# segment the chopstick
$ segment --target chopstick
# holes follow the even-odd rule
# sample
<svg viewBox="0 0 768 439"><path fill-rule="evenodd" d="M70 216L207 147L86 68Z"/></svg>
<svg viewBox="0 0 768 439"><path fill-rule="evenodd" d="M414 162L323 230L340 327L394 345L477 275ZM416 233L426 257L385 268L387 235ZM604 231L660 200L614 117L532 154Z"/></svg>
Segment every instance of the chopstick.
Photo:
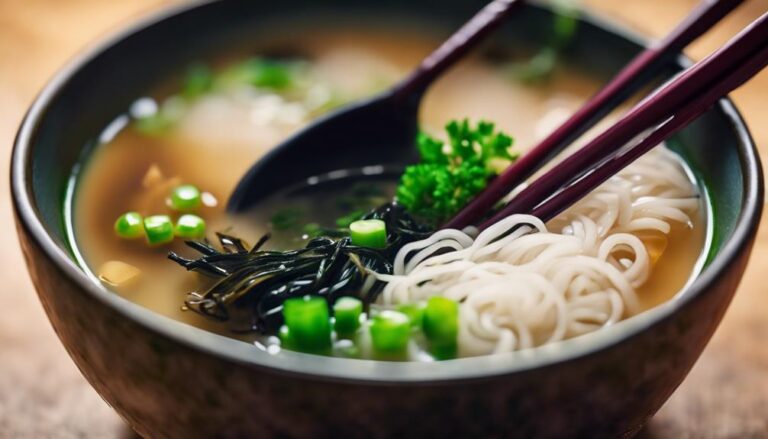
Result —
<svg viewBox="0 0 768 439"><path fill-rule="evenodd" d="M500 211L479 226L481 230L511 214L527 212L547 220L553 217L671 135L686 126L713 105L717 100L742 84L768 65L768 12L751 24L719 50L685 71L635 107L618 122L580 150L550 170L524 190ZM627 148L623 146L652 126L656 126L652 132L636 144Z"/></svg>
<svg viewBox="0 0 768 439"><path fill-rule="evenodd" d="M657 44L646 49L639 54L594 96L564 123L497 177L450 221L443 225L443 228L462 228L477 221L500 200L539 169L545 163L551 159L659 73L669 59L709 29L743 2L743 0L705 0L697 7L671 32Z"/></svg>

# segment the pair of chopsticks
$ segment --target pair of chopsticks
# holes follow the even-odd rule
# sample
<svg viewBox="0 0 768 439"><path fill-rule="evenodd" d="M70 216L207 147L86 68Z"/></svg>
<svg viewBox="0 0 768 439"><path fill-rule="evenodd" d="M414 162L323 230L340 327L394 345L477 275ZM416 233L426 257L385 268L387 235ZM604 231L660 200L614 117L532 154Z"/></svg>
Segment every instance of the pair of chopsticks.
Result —
<svg viewBox="0 0 768 439"><path fill-rule="evenodd" d="M754 22L720 49L663 86L647 99L637 105L614 125L531 184L494 215L480 224L480 230L509 215L516 213L531 213L547 221L659 143L687 125L704 112L720 98L739 86L758 72L768 63L768 13ZM673 56L739 5L743 0L705 1L669 35L657 45L642 52L596 95L566 122L489 184L489 186L444 227L461 228L476 222L495 204L588 129L656 75ZM643 139L628 148L623 146L644 133Z"/></svg>

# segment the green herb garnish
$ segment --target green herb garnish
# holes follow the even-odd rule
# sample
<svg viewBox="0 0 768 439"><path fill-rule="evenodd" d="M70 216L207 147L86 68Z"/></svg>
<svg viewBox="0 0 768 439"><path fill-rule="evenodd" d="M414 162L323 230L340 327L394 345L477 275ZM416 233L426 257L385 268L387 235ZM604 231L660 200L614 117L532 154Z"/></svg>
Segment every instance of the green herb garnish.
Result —
<svg viewBox="0 0 768 439"><path fill-rule="evenodd" d="M150 136L158 136L163 135L173 128L185 113L187 105L186 99L180 96L177 95L166 98L160 105L157 111L152 114L135 118L134 126L140 133Z"/></svg>
<svg viewBox="0 0 768 439"><path fill-rule="evenodd" d="M216 79L216 84L248 84L257 87L277 91L284 91L294 87L298 84L300 74L302 70L303 62L292 60L280 60L257 57L255 58L250 58L234 65L223 71Z"/></svg>
<svg viewBox="0 0 768 439"><path fill-rule="evenodd" d="M175 124L176 121L160 111L152 115L136 119L135 124L136 129L143 134L150 136L158 136L164 134Z"/></svg>
<svg viewBox="0 0 768 439"><path fill-rule="evenodd" d="M571 0L560 0L553 2L554 15L551 36L542 48L526 61L513 63L508 66L508 70L514 78L525 83L536 83L549 80L562 53L572 41L578 26L578 11Z"/></svg>
<svg viewBox="0 0 768 439"><path fill-rule="evenodd" d="M255 86L277 90L283 90L292 86L295 82L295 65L289 63L265 59L252 59L245 64L249 74L251 84Z"/></svg>
<svg viewBox="0 0 768 439"><path fill-rule="evenodd" d="M214 81L214 77L213 73L209 67L203 64L194 64L188 68L185 76L181 95L188 99L195 99L203 95L212 89Z"/></svg>
<svg viewBox="0 0 768 439"><path fill-rule="evenodd" d="M407 167L401 179L397 192L397 199L409 212L433 224L437 224L448 219L462 208L476 195L485 188L490 178L498 174L519 156L515 153L509 152L514 140L509 136L496 130L493 123L481 121L474 127L466 120L449 122L445 128L449 139L447 144L424 133L419 134L417 143L421 159L421 163Z"/></svg>
<svg viewBox="0 0 768 439"><path fill-rule="evenodd" d="M282 209L275 213L271 218L270 222L273 229L283 231L296 228L300 225L300 221L304 214L303 209L292 207Z"/></svg>

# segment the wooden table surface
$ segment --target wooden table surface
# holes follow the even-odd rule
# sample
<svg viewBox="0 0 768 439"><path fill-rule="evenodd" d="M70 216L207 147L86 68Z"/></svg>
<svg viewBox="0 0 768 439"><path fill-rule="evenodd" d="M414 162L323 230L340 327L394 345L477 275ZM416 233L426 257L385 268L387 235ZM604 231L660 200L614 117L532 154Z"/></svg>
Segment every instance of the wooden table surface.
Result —
<svg viewBox="0 0 768 439"><path fill-rule="evenodd" d="M4 285L0 292L0 437L131 437L132 433L88 385L64 351L46 319L26 273L13 228L7 178L0 178L0 227L7 238L0 256L0 276ZM765 276L768 271L768 230L763 223L749 267L736 297L718 331L687 379L641 434L646 438L718 437L723 438L768 437L768 299ZM58 67L89 43L130 21L173 2L168 0L0 0L0 156L3 172L7 170L13 138L24 112L39 89ZM585 5L649 36L659 36L668 30L696 4L698 0L581 0ZM768 72L764 72L733 95L764 155L768 152ZM692 47L689 53L696 58L702 57L768 8L768 0L750 0L710 34Z"/></svg>

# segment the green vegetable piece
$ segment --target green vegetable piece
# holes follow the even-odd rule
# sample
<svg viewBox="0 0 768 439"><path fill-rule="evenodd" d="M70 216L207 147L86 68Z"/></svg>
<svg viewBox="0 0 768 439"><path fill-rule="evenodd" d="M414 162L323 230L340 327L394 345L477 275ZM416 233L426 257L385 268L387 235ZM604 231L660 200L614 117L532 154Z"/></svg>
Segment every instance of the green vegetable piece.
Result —
<svg viewBox="0 0 768 439"><path fill-rule="evenodd" d="M432 343L430 346L430 352L436 360L445 360L452 359L457 357L458 350L457 343L453 342L454 343L438 344Z"/></svg>
<svg viewBox="0 0 768 439"><path fill-rule="evenodd" d="M460 210L476 195L486 187L489 177L489 173L483 164L475 160L468 160L454 167L448 167L430 164L421 164L408 166L401 178L401 183L397 190L397 200L410 212L433 224L437 224L449 218Z"/></svg>
<svg viewBox="0 0 768 439"><path fill-rule="evenodd" d="M426 133L420 132L417 137L417 146L422 161L426 163L447 164L448 160L448 156L444 151L444 142L441 141L432 137Z"/></svg>
<svg viewBox="0 0 768 439"><path fill-rule="evenodd" d="M272 226L275 230L289 230L298 227L300 219L304 214L304 210L299 208L290 207L284 208L272 215L270 222Z"/></svg>
<svg viewBox="0 0 768 439"><path fill-rule="evenodd" d="M414 328L421 328L422 324L425 306L423 303L415 303L413 304L404 304L399 306L397 310L402 313L408 316L411 322L411 326Z"/></svg>
<svg viewBox="0 0 768 439"><path fill-rule="evenodd" d="M302 298L292 298L285 301L283 305L283 314L287 328L295 343L296 349L307 352L319 352L331 347L331 327L329 311L327 301L321 297L306 296Z"/></svg>
<svg viewBox="0 0 768 439"><path fill-rule="evenodd" d="M189 184L181 185L173 189L170 199L170 207L175 210L180 211L189 211L194 210L200 207L202 203L200 190L196 186Z"/></svg>
<svg viewBox="0 0 768 439"><path fill-rule="evenodd" d="M320 235L322 231L322 229L320 225L316 223L307 223L309 224L305 224L302 228L302 232L308 236L308 237L312 238L316 237Z"/></svg>
<svg viewBox="0 0 768 439"><path fill-rule="evenodd" d="M190 66L186 73L182 93L185 98L194 99L201 96L210 91L213 85L213 73L205 64L195 64Z"/></svg>
<svg viewBox="0 0 768 439"><path fill-rule="evenodd" d="M445 346L456 343L458 335L458 319L459 307L457 302L443 297L436 296L430 298L427 302L423 318L423 329L426 337L432 344Z"/></svg>
<svg viewBox="0 0 768 439"><path fill-rule="evenodd" d="M295 341L292 336L289 329L285 324L279 330L278 336L279 336L281 348L289 349L293 350L296 349Z"/></svg>
<svg viewBox="0 0 768 439"><path fill-rule="evenodd" d="M150 136L156 136L164 134L174 125L175 121L161 112L154 113L156 114L136 119L134 127L143 134Z"/></svg>
<svg viewBox="0 0 768 439"><path fill-rule="evenodd" d="M294 63L257 58L246 61L242 66L245 73L246 80L253 85L259 87L280 91L291 87L295 81Z"/></svg>
<svg viewBox="0 0 768 439"><path fill-rule="evenodd" d="M202 238L205 236L206 228L206 223L201 217L191 214L183 214L177 221L175 229L175 233L177 237L191 239L198 238Z"/></svg>
<svg viewBox="0 0 768 439"><path fill-rule="evenodd" d="M528 60L512 63L508 68L511 75L522 82L530 84L543 82L551 78L559 61L562 51L568 47L572 41L578 28L578 11L571 0L557 0L552 3L556 13L553 17L552 30L548 43L543 47Z"/></svg>
<svg viewBox="0 0 768 439"><path fill-rule="evenodd" d="M147 241L150 245L157 245L169 243L174 240L174 228L170 217L166 215L157 215L144 218L144 230Z"/></svg>
<svg viewBox="0 0 768 439"><path fill-rule="evenodd" d="M357 246L380 249L387 247L387 234L386 225L384 221L377 219L355 221L349 225L352 244Z"/></svg>
<svg viewBox="0 0 768 439"><path fill-rule="evenodd" d="M509 67L509 71L514 78L524 83L531 84L545 81L549 79L554 71L558 58L558 54L557 50L551 47L545 47L524 63L519 63L513 64Z"/></svg>
<svg viewBox="0 0 768 439"><path fill-rule="evenodd" d="M186 112L187 105L184 99L180 96L171 96L163 101L158 110L153 114L137 118L134 123L136 130L145 135L152 136L157 136L164 135L175 126L180 119Z"/></svg>
<svg viewBox="0 0 768 439"><path fill-rule="evenodd" d="M434 225L441 223L453 216L481 191L485 188L490 178L502 171L518 157L509 150L514 140L509 136L496 130L493 123L480 120L474 128L467 119L460 121L452 121L446 125L445 129L448 135L448 148L443 142L424 133L419 134L417 142L422 162L406 168L396 192L398 202L413 214Z"/></svg>
<svg viewBox="0 0 768 439"><path fill-rule="evenodd" d="M138 238L144 235L143 218L138 212L127 212L119 217L114 224L114 229L116 233L120 238L129 239L133 239Z"/></svg>
<svg viewBox="0 0 768 439"><path fill-rule="evenodd" d="M334 311L335 323L334 327L337 333L341 335L349 335L354 333L360 326L360 316L362 315L363 303L359 299L352 297L340 297L333 306Z"/></svg>
<svg viewBox="0 0 768 439"><path fill-rule="evenodd" d="M385 310L374 317L370 327L370 331L373 347L378 353L389 354L404 353L409 341L411 330L411 325L408 316L397 311Z"/></svg>
<svg viewBox="0 0 768 439"><path fill-rule="evenodd" d="M558 0L553 2L553 6L556 13L554 17L552 45L558 49L562 49L568 46L572 40L578 28L578 21L579 11L572 0Z"/></svg>

